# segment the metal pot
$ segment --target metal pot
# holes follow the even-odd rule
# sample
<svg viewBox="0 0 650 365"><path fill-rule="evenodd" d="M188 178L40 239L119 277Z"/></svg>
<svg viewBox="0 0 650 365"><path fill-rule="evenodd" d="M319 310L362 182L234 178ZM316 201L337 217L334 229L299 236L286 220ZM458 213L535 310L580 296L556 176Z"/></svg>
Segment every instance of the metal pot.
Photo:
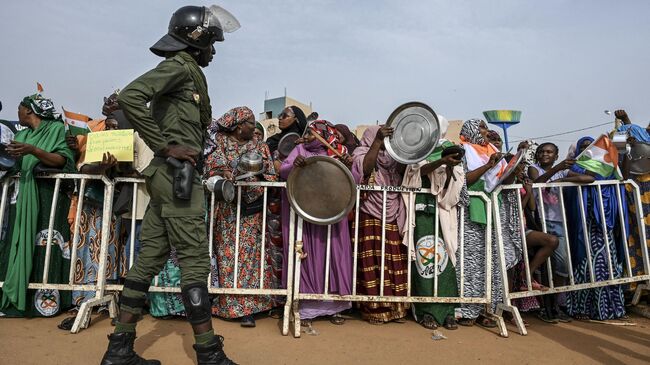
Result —
<svg viewBox="0 0 650 365"><path fill-rule="evenodd" d="M254 151L250 151L243 154L239 159L237 166L237 170L240 175L236 177L236 180L240 180L263 173L264 171L263 160L262 155Z"/></svg>
<svg viewBox="0 0 650 365"><path fill-rule="evenodd" d="M235 189L234 184L230 181L220 176L212 176L207 180L203 182L209 191L214 192L216 201L224 201L229 203L233 201L235 196Z"/></svg>

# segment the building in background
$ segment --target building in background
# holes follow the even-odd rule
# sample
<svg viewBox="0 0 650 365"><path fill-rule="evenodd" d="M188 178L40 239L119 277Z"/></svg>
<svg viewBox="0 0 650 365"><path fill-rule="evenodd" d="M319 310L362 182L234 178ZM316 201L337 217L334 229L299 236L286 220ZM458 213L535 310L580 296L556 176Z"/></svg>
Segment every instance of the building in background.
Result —
<svg viewBox="0 0 650 365"><path fill-rule="evenodd" d="M464 120L451 120L450 119L448 128L446 134L446 139L456 144L460 144L460 131L464 122L462 121Z"/></svg>
<svg viewBox="0 0 650 365"><path fill-rule="evenodd" d="M311 103L308 105L285 95L286 96L269 99L264 100L264 111L259 116L259 120L266 130L267 134L267 138L280 132L277 117L282 111L282 110L288 106L298 106L305 114L307 116L312 113Z"/></svg>

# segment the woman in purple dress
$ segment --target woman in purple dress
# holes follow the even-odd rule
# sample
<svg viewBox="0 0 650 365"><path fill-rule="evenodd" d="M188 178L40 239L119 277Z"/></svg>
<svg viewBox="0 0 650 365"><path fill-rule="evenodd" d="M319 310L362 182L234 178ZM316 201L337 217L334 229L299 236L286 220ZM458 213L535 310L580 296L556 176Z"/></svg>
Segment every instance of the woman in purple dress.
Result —
<svg viewBox="0 0 650 365"><path fill-rule="evenodd" d="M327 236L328 226L303 222L303 256L300 269L300 293L313 293L320 294L324 293L325 279L325 261L327 253ZM326 140L343 155L342 161L350 167L352 158L347 154L346 147L339 143L338 137L332 124L322 119L311 123L302 144L297 145L288 157L283 161L280 172L281 179L286 180L293 168L303 166L306 158L314 156L333 156L333 152L329 150L312 135L316 133ZM350 237L347 220L331 225L331 261L328 293L344 295L349 295L352 291L352 258ZM332 316L331 321L335 324L341 324L345 321L337 314L351 307L351 303L343 301L333 301L301 300L300 305L300 316L305 324L309 324L311 319L323 316ZM290 208L286 193L282 191L282 212L284 251L283 284L290 285L287 281L287 276L289 237L289 216Z"/></svg>

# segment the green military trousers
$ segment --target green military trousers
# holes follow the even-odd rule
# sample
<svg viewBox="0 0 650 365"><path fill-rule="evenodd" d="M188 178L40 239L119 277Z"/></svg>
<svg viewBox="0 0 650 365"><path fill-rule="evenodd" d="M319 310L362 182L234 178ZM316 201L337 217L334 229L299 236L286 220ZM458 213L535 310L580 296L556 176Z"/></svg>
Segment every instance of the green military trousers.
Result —
<svg viewBox="0 0 650 365"><path fill-rule="evenodd" d="M151 165L142 172L146 179L146 185L151 199L143 220L140 240L141 248L137 259L127 275L122 296L128 300L121 302L121 309L132 312L139 313L145 298L148 285L160 271L169 257L171 246L175 247L181 272L181 286L199 283L206 283L210 269L210 264L205 217L205 205L204 192L199 176L195 173L191 201L182 201L174 198L172 189L173 175L173 168L164 163L163 159L155 158Z"/></svg>

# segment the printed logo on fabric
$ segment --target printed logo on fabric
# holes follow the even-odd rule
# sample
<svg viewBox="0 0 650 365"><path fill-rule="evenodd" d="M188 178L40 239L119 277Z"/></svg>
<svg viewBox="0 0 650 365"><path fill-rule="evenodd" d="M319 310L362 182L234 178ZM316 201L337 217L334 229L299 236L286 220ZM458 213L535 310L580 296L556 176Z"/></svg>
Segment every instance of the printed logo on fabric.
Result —
<svg viewBox="0 0 650 365"><path fill-rule="evenodd" d="M416 260L415 260L418 273L422 278L430 279L434 276L435 255L437 255L438 267L438 271L437 275L440 275L445 269L448 263L449 259L445 249L444 242L441 237L438 237L437 244L434 245L434 235L428 235L420 238L415 245L416 251Z"/></svg>
<svg viewBox="0 0 650 365"><path fill-rule="evenodd" d="M59 309L60 297L58 290L50 289L38 289L35 294L35 307L40 314L46 317L52 316L58 313Z"/></svg>
<svg viewBox="0 0 650 365"><path fill-rule="evenodd" d="M63 259L70 259L70 243L65 241L61 233L56 230L52 230L52 245L57 245L60 247L62 254ZM36 234L35 246L47 246L48 231L49 230L45 229Z"/></svg>

